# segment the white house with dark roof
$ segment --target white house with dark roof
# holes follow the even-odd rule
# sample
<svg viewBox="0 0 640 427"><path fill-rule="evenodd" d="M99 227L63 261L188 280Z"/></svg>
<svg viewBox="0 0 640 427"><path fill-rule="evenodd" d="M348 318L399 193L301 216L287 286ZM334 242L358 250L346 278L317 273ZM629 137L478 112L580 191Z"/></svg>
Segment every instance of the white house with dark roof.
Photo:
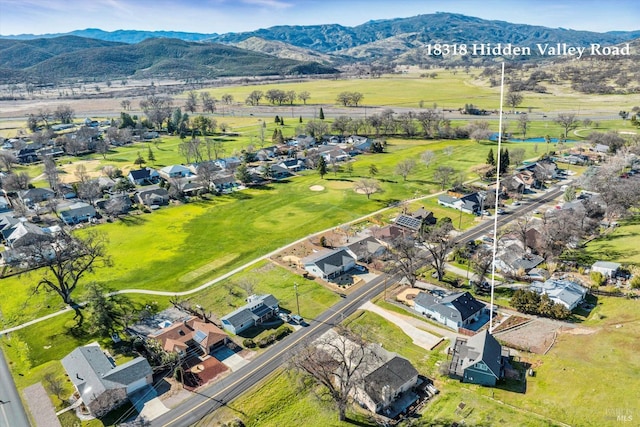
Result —
<svg viewBox="0 0 640 427"><path fill-rule="evenodd" d="M477 300L468 292L455 293L444 297L425 292L419 292L414 301L414 309L418 312L452 329L464 328L479 319L483 311L486 307L484 303Z"/></svg>
<svg viewBox="0 0 640 427"><path fill-rule="evenodd" d="M279 301L271 294L263 295L252 295L247 298L247 304L222 317L220 320L224 329L236 335L251 327L258 325L272 318L276 313L279 308Z"/></svg>
<svg viewBox="0 0 640 427"><path fill-rule="evenodd" d="M307 272L315 277L321 278L325 280L330 280L341 275L352 268L356 265L356 259L345 249L330 250L322 251L301 260L304 268Z"/></svg>
<svg viewBox="0 0 640 427"><path fill-rule="evenodd" d="M138 170L131 170L127 176L128 180L135 185L141 185L152 184L157 183L160 177L159 173L154 169L146 167Z"/></svg>
<svg viewBox="0 0 640 427"><path fill-rule="evenodd" d="M146 358L140 357L118 366L104 353L98 345L88 345L83 347L78 347L62 359L62 364L70 380L74 385L82 400L93 416L99 417L120 406L126 402L132 394L153 382L153 372Z"/></svg>

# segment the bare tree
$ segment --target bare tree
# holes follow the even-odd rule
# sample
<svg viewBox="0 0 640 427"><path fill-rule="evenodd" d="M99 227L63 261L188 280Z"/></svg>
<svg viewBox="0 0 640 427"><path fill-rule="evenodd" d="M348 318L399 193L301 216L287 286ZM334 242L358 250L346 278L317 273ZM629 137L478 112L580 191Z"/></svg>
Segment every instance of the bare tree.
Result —
<svg viewBox="0 0 640 427"><path fill-rule="evenodd" d="M59 176L56 163L52 156L45 156L43 160L44 168L44 172L47 178L48 183L51 189L55 190L56 192L59 185Z"/></svg>
<svg viewBox="0 0 640 427"><path fill-rule="evenodd" d="M192 90L187 93L187 98L185 102L185 110L190 112L193 113L196 111L197 105L198 97L196 92Z"/></svg>
<svg viewBox="0 0 640 427"><path fill-rule="evenodd" d="M337 333L327 333L321 338L303 346L291 360L291 367L304 374L323 387L322 391L336 406L338 410L338 417L340 421L346 420L346 411L353 389L361 379L362 372L367 365L373 362L375 356L373 352L368 349L368 344L358 335L342 327L337 327Z"/></svg>
<svg viewBox="0 0 640 427"><path fill-rule="evenodd" d="M471 266L476 276L477 282L484 283L486 278L488 274L491 270L493 262L492 251L486 248L479 248L474 254L471 260Z"/></svg>
<svg viewBox="0 0 640 427"><path fill-rule="evenodd" d="M309 92L307 91L303 91L298 94L298 99L302 100L305 105L306 105L307 100L311 97Z"/></svg>
<svg viewBox="0 0 640 427"><path fill-rule="evenodd" d="M164 121L170 119L172 112L173 101L171 98L152 95L140 101L140 107L143 111L151 123L155 125L157 128L161 128Z"/></svg>
<svg viewBox="0 0 640 427"><path fill-rule="evenodd" d="M566 139L570 130L577 128L580 122L576 117L576 114L572 113L560 113L554 121L556 123L561 126L564 130L564 138Z"/></svg>
<svg viewBox="0 0 640 427"><path fill-rule="evenodd" d="M396 166L396 173L403 177L404 181L406 181L409 174L415 169L416 165L416 161L412 159L407 159L400 161Z"/></svg>
<svg viewBox="0 0 640 427"><path fill-rule="evenodd" d="M451 238L450 232L452 231L453 227L450 221L446 221L426 230L423 234L424 244L431 257L430 263L436 271L439 280L441 281L445 273L446 262L448 254L456 247L456 243L454 239Z"/></svg>
<svg viewBox="0 0 640 427"><path fill-rule="evenodd" d="M515 108L520 105L523 101L524 99L523 95L519 92L515 92L511 91L506 95L506 104L512 108L512 111L515 111Z"/></svg>
<svg viewBox="0 0 640 427"><path fill-rule="evenodd" d="M35 292L43 287L58 294L65 303L71 305L76 312L76 317L82 318L81 308L74 303L72 295L86 273L92 273L96 268L112 266L111 258L106 253L107 240L105 235L99 233L95 230L91 230L82 237L72 235L63 230L54 235L37 239L32 244L22 248L23 257L12 262L16 268L26 262L30 267L35 268L39 267L35 274L42 274L35 287Z"/></svg>
<svg viewBox="0 0 640 427"><path fill-rule="evenodd" d="M531 214L527 214L520 217L515 221L511 223L509 227L510 231L514 232L522 244L524 251L528 251L528 235L530 231L533 227L534 219Z"/></svg>
<svg viewBox="0 0 640 427"><path fill-rule="evenodd" d="M12 153L8 151L0 151L0 163L4 168L6 171L10 173L13 169L14 163L15 165L18 161L17 157Z"/></svg>
<svg viewBox="0 0 640 427"><path fill-rule="evenodd" d="M58 120L64 124L68 124L72 123L74 118L75 114L74 110L68 105L61 105L56 108L53 114L54 119Z"/></svg>
<svg viewBox="0 0 640 427"><path fill-rule="evenodd" d="M453 177L456 173L455 169L449 166L439 166L434 173L434 178L441 186L441 190L445 190L445 189L450 182Z"/></svg>
<svg viewBox="0 0 640 427"><path fill-rule="evenodd" d="M208 92L201 92L200 96L203 106L202 110L205 112L214 113L216 109L215 103L216 99L212 97L211 96Z"/></svg>
<svg viewBox="0 0 640 427"><path fill-rule="evenodd" d="M421 155L421 159L427 168L431 165L435 158L435 154L433 151L429 150L424 152Z"/></svg>
<svg viewBox="0 0 640 427"><path fill-rule="evenodd" d="M368 178L363 178L356 182L354 186L354 190L361 194L365 194L368 200L372 194L382 191L382 188L377 180Z"/></svg>
<svg viewBox="0 0 640 427"><path fill-rule="evenodd" d="M7 191L15 191L26 190L29 188L30 176L25 172L21 172L17 173L11 173L2 179L2 187Z"/></svg>
<svg viewBox="0 0 640 427"><path fill-rule="evenodd" d="M518 118L518 120L517 125L522 134L522 139L526 139L526 134L529 127L530 121L530 120L527 114L521 114Z"/></svg>
<svg viewBox="0 0 640 427"><path fill-rule="evenodd" d="M388 250L389 262L387 266L387 272L394 274L399 274L406 278L411 286L414 286L417 279L416 272L426 260L426 253L417 247L414 239L406 236L400 236L393 240Z"/></svg>

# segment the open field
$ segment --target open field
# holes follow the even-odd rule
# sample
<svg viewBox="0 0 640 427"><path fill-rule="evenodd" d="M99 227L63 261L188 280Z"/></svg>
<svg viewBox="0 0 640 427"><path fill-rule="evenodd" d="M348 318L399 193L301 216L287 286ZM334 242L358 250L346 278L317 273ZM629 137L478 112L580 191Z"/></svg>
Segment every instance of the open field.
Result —
<svg viewBox="0 0 640 427"><path fill-rule="evenodd" d="M636 215L632 219L620 221L621 226L609 234L590 242L586 247L586 252L599 260L605 260L640 266L640 250L638 245L640 232L640 216Z"/></svg>

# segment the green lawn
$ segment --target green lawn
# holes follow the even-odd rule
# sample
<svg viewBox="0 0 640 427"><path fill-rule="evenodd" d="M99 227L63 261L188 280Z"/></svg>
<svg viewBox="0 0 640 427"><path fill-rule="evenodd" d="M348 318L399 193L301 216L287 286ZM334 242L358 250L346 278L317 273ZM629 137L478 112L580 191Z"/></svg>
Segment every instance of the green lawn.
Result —
<svg viewBox="0 0 640 427"><path fill-rule="evenodd" d="M620 226L612 232L590 242L586 247L586 251L596 259L631 264L640 265L640 250L638 244L638 237L640 234L640 216L637 215L627 220L620 221Z"/></svg>

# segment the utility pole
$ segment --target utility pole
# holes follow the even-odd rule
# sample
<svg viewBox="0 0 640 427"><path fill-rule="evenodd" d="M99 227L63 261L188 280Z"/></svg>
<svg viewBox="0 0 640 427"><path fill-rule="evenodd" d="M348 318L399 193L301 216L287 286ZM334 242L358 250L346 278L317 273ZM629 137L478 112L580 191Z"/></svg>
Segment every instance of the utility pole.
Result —
<svg viewBox="0 0 640 427"><path fill-rule="evenodd" d="M297 309L298 316L300 316L299 296L298 291L298 284L296 283L294 283L294 288L296 297Z"/></svg>

